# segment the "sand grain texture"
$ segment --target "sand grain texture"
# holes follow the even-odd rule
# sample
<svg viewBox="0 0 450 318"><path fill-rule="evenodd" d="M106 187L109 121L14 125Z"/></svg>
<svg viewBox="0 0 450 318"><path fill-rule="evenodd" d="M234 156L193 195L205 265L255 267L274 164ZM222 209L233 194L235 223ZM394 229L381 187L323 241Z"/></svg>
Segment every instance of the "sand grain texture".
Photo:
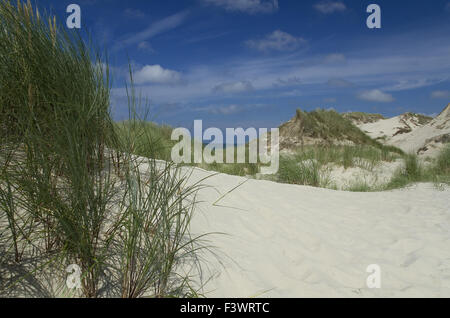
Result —
<svg viewBox="0 0 450 318"><path fill-rule="evenodd" d="M209 186L199 193L200 202L192 223L192 231L198 234L209 232L222 232L228 235L213 235L208 237L220 257L207 257L208 273L216 275L205 288L206 297L250 297L254 296L281 297L450 297L450 190L437 190L433 185L419 184L410 188L380 193L351 193L301 186L289 185L220 174L209 178L203 183ZM381 268L382 289L367 289L366 280L369 274L365 271L370 264L378 264ZM198 180L213 173L195 168L189 182ZM243 184L214 205L216 200L239 184Z"/></svg>

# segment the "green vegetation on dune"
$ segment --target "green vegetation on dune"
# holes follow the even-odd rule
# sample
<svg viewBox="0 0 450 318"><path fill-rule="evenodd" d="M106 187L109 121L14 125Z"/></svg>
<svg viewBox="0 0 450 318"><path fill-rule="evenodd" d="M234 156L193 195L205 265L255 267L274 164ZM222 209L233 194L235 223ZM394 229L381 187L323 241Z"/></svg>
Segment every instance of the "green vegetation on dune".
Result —
<svg viewBox="0 0 450 318"><path fill-rule="evenodd" d="M350 112L342 114L343 117L352 121L352 122L363 123L371 123L376 122L376 121L385 119L384 115L379 114L375 114L362 112Z"/></svg>
<svg viewBox="0 0 450 318"><path fill-rule="evenodd" d="M372 140L349 121L340 114L333 110L325 110L319 109L314 111L308 112L297 110L296 117L302 122L304 127L303 132L305 136L322 139L326 141L345 140L349 140L356 144L375 144Z"/></svg>
<svg viewBox="0 0 450 318"><path fill-rule="evenodd" d="M353 158L365 158L364 165L373 168L379 161L391 161L403 155L402 151L396 147L386 146L370 138L349 121L334 111L318 110L308 113L297 110L297 118L301 118L304 134L310 137L322 139L327 142L317 146L304 146L302 150L297 148L295 158L298 162L310 159L318 160L321 166L332 163L346 167L354 166ZM123 135L123 126L127 127L127 133L133 133L134 154L142 156L166 160L170 160L171 149L176 142L171 140L172 127L166 126L161 126L150 122L146 123L141 123L139 127L131 127L126 121L114 124L119 136ZM259 172L261 163L248 163L248 144L245 144L246 163L235 163L231 164L223 163L193 163L193 157L190 165L217 172L241 176L254 176ZM332 141L350 140L355 144L346 146L333 145ZM145 140L141 140L140 136L144 130L153 142L149 143ZM281 132L289 128L285 125L280 128ZM236 158L238 146L234 148L234 153ZM285 163L293 158L282 160ZM223 162L225 162L225 147ZM205 145L201 145L204 150Z"/></svg>
<svg viewBox="0 0 450 318"><path fill-rule="evenodd" d="M448 150L443 151L440 157L431 164L434 168L424 169L415 155L404 154L399 148L384 145L372 139L356 127L350 121L334 111L318 110L310 112L303 112L298 109L296 118L301 120L304 135L314 138L322 138L328 142L317 145L307 145L290 150L290 155L282 154L280 158L280 166L278 174L274 176L266 176L265 178L279 182L328 188L334 188L329 176L331 167L360 168L370 172L380 165L402 159L405 167L396 172L389 183L385 185L370 185L366 181L356 180L346 188L348 191L363 192L387 190L404 187L414 182L448 182L448 161ZM152 139L158 141L150 148L146 141L140 141L139 134L134 133L135 154L146 156L150 155L158 159L170 160L170 151L175 142L170 140L171 128L166 126L159 126L153 123L147 123L140 126ZM192 163L191 165L212 171L239 176L255 176L260 170L261 164L241 163L228 164L224 163L198 164ZM349 145L333 145L331 141L342 140L350 140L355 144ZM292 122L282 126L281 130L291 128ZM248 161L248 143L245 147L247 163ZM116 123L118 127L127 123ZM235 146L235 158L238 150ZM298 126L298 121L294 124Z"/></svg>
<svg viewBox="0 0 450 318"><path fill-rule="evenodd" d="M436 172L440 172L445 175L450 175L450 146L447 146L440 154L437 159L436 161L436 165L435 166Z"/></svg>
<svg viewBox="0 0 450 318"><path fill-rule="evenodd" d="M383 145L377 141L374 140L364 133L349 120L342 115L333 110L324 110L320 109L308 112L298 109L294 119L280 126L280 135L290 137L301 138L308 137L322 140L323 144L347 143L349 142L358 145L366 145L392 152L402 154L401 150L397 148Z"/></svg>
<svg viewBox="0 0 450 318"><path fill-rule="evenodd" d="M277 180L283 183L305 185L317 187L327 187L329 183L329 180L326 172L321 164L314 159L305 161L299 161L296 159L283 156L280 159L280 166Z"/></svg>
<svg viewBox="0 0 450 318"><path fill-rule="evenodd" d="M56 25L56 21L39 15L38 11L34 12L29 3L16 9L4 0L1 5L0 34L0 88L0 117L2 137L23 140L27 129L38 129L40 135L47 136L49 145L55 142L62 129L73 129L85 135L91 144L86 147L92 147L96 144L109 142L112 123L108 115L109 107L109 71L101 67L100 58L93 50L88 49L82 39L74 33L67 33ZM70 118L69 127L60 127L59 122ZM93 135L86 136L89 132Z"/></svg>
<svg viewBox="0 0 450 318"><path fill-rule="evenodd" d="M427 124L434 119L432 117L421 114L408 112L402 116L407 117L412 117L416 119L418 124L422 125L426 125Z"/></svg>
<svg viewBox="0 0 450 318"><path fill-rule="evenodd" d="M449 145L443 149L437 158L432 160L427 166L422 162L418 158L416 154L410 154L405 157L405 163L403 168L397 171L390 182L386 186L383 190L387 190L405 187L411 184L419 182L432 182L438 185L446 184L450 186L450 145Z"/></svg>
<svg viewBox="0 0 450 318"><path fill-rule="evenodd" d="M278 174L278 181L288 183L321 187L328 187L331 183L328 177L329 171L332 167L342 167L346 169L356 167L371 171L378 165L384 162L391 162L402 157L398 154L390 152L384 149L380 149L370 146L331 146L307 146L297 149L293 154L287 155L282 155L280 162L280 170Z"/></svg>
<svg viewBox="0 0 450 318"><path fill-rule="evenodd" d="M0 297L50 297L55 296L112 297L183 297L198 296L191 282L201 274L197 255L203 248L199 237L192 237L188 231L199 185L185 186L185 180L172 163L159 164L153 159L146 160L145 167L131 153L154 154L160 152L164 145L159 139L167 139L167 131L137 119L134 112L136 98L130 98L130 120L126 123L114 124L109 113L109 97L110 89L108 68L95 49L85 43L77 33L67 31L52 17L40 14L29 3L15 6L8 1L0 1L0 148ZM67 265L76 264L81 270L79 291L70 290L66 285Z"/></svg>
<svg viewBox="0 0 450 318"><path fill-rule="evenodd" d="M175 142L171 140L172 127L163 125L158 125L152 122L141 120L139 121L126 121L118 122L114 124L115 131L120 141L130 140L131 144L127 146L133 148L133 154L144 157L170 161L171 150L175 143Z"/></svg>
<svg viewBox="0 0 450 318"><path fill-rule="evenodd" d="M193 162L192 165L206 170L215 171L221 173L239 176L254 176L261 171L260 170L261 163L250 163L249 144L237 146L227 146L223 148L223 156L222 163L205 163L205 162L198 164ZM232 148L234 155L233 163L226 163L226 152L230 147ZM245 163L238 163L238 151L244 151ZM203 143L202 148L204 151L205 146Z"/></svg>
<svg viewBox="0 0 450 318"><path fill-rule="evenodd" d="M280 159L280 170L275 180L285 183L328 188L334 188L333 184L329 177L330 171L333 167L354 168L360 168L370 172L378 165L402 159L402 167L395 171L389 181L385 184L371 184L364 180L357 179L346 187L345 190L355 192L364 192L383 191L403 188L414 183L427 182L439 185L445 184L450 185L450 146L445 147L439 156L426 164L419 159L415 154L400 155L396 153L388 152L369 146L320 146L309 146L299 150L290 155L283 155Z"/></svg>
<svg viewBox="0 0 450 318"><path fill-rule="evenodd" d="M306 146L302 149L298 149L292 157L298 161L315 160L324 165L332 163L347 168L362 165L359 159L363 159L365 161L364 168L371 170L378 164L383 161L386 162L391 162L402 157L395 153L368 146Z"/></svg>

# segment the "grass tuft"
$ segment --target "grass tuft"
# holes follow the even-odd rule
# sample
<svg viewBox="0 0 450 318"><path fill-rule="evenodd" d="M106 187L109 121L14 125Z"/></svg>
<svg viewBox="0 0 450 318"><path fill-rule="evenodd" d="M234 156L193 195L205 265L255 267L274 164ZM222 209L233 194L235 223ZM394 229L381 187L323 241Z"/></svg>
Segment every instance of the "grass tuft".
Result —
<svg viewBox="0 0 450 318"><path fill-rule="evenodd" d="M199 278L201 271L197 254L202 250L201 237L191 237L189 227L199 186L186 184L186 178L177 167L170 164L161 166L154 158L143 162L132 153L151 155L161 152L162 145L149 124L136 115L136 104L140 102L134 95L133 83L129 98L130 119L127 123L114 124L110 116L110 81L108 64L92 45L75 32L67 31L53 17L46 14L36 14L30 3L13 5L8 1L1 1L0 9L0 113L0 248L2 252L0 296L27 296L34 297L71 295L89 297L119 296L124 297L176 297L199 296L192 280ZM81 269L81 292L76 294L66 288L66 266L76 263Z"/></svg>

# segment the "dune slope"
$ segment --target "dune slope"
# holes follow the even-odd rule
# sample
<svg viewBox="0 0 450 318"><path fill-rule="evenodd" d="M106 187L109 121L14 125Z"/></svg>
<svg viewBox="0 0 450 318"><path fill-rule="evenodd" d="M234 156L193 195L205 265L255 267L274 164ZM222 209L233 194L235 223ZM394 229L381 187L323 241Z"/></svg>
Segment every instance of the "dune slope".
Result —
<svg viewBox="0 0 450 318"><path fill-rule="evenodd" d="M450 199L450 190L439 191L431 185L421 184L408 189L379 193L351 193L247 179L239 177L220 174L213 176L202 182L209 186L201 191L198 198L201 202L192 221L192 231L198 234L209 232L222 232L208 237L219 257L206 256L207 274L216 274L206 286L205 293L207 297L250 297L254 296L281 297L406 297L418 296L450 297ZM381 269L382 289L369 289L366 284L367 266L377 263ZM213 174L204 170L194 169L189 183ZM213 204L223 195L229 193L214 205ZM234 191L227 193L240 184Z"/></svg>
<svg viewBox="0 0 450 318"><path fill-rule="evenodd" d="M408 153L412 152L421 155L432 156L436 156L446 143L450 143L450 103L438 116L430 121L421 119L414 114L406 114L388 119L376 121L376 122L359 125L359 128L373 138L378 139L386 144L398 147Z"/></svg>

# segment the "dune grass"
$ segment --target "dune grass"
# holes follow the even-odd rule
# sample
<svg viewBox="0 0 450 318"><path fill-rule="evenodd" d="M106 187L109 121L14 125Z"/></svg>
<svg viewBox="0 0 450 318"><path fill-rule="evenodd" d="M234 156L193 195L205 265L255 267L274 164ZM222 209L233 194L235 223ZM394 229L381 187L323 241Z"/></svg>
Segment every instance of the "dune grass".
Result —
<svg viewBox="0 0 450 318"><path fill-rule="evenodd" d="M401 157L398 154L390 152L385 149L380 149L370 146L360 146L306 146L297 150L294 154L288 155L282 155L280 162L280 170L278 174L278 180L281 182L320 187L328 187L331 183L329 177L329 170L336 166L340 166L346 169L356 167L371 171L378 165L384 162L391 162Z"/></svg>
<svg viewBox="0 0 450 318"><path fill-rule="evenodd" d="M348 185L344 190L354 192L370 192L383 191L403 188L414 183L423 182L429 182L437 185L450 184L450 146L445 147L439 156L426 165L414 154L400 155L375 148L366 146L307 146L291 155L283 155L280 160L280 169L276 180L284 183L304 185L327 188L334 188L329 176L332 167L360 168L370 172L378 165L400 159L403 161L403 166L395 171L390 181L386 184L371 185L365 180L356 180Z"/></svg>
<svg viewBox="0 0 450 318"><path fill-rule="evenodd" d="M94 48L76 33L67 31L53 17L40 13L29 3L14 5L2 0L0 7L0 104L0 248L2 256L0 267L0 296L28 296L139 297L143 296L164 297L197 297L198 285L193 285L193 278L198 279L201 271L197 255L202 250L201 237L191 237L189 227L199 185L186 185L186 177L171 163L161 164L152 158L143 162L131 154L142 152L141 145L134 143L135 135L153 151L157 151L161 145L149 131L145 118L139 119L136 114L136 100L133 89L129 99L130 119L126 124L118 125L111 120L109 99L110 85L107 63ZM81 268L81 289L73 292L64 285L67 277L66 267L74 263Z"/></svg>
<svg viewBox="0 0 450 318"><path fill-rule="evenodd" d="M436 174L438 171L444 175L450 175L450 146L447 146L439 155L436 161L436 162L434 169L436 170Z"/></svg>
<svg viewBox="0 0 450 318"><path fill-rule="evenodd" d="M140 121L136 124L129 121L114 123L115 130L119 139L123 141L126 137L133 146L133 154L145 157L158 159L167 161L171 161L171 153L172 147L178 142L171 139L173 128L166 125L160 125L147 121ZM194 163L194 155L192 151L191 163L182 164L186 166L198 167L206 170L238 176L253 176L260 172L261 163L249 163L249 146L247 144L239 147L245 147L245 163L225 163L227 147L223 149L223 156L222 163L204 163ZM226 146L234 148L234 162L237 162L238 146ZM192 148L193 150L195 140L192 140ZM206 146L202 144L202 153Z"/></svg>
<svg viewBox="0 0 450 318"><path fill-rule="evenodd" d="M369 184L366 180L357 180L353 182L344 190L351 192L373 192L378 190L380 188L378 187L374 187L374 186Z"/></svg>
<svg viewBox="0 0 450 318"><path fill-rule="evenodd" d="M300 161L299 162L290 158L282 157L280 160L280 168L278 174L278 180L284 183L304 185L312 186L317 187L327 187L330 181L328 177L327 173L320 163L315 160Z"/></svg>
<svg viewBox="0 0 450 318"><path fill-rule="evenodd" d="M411 184L419 182L433 182L438 186L442 184L450 185L450 145L442 149L438 157L430 162L428 166L424 165L415 154L409 154L405 157L404 166L396 172L390 182L386 186L383 190L390 190L405 187Z"/></svg>
<svg viewBox="0 0 450 318"><path fill-rule="evenodd" d="M350 112L342 114L343 117L352 121L362 123L372 123L377 121L380 120L386 119L383 115L379 114L375 114L362 112Z"/></svg>
<svg viewBox="0 0 450 318"><path fill-rule="evenodd" d="M133 151L135 155L151 158L169 161L170 160L171 150L175 143L171 138L172 129L170 126L158 125L152 122L143 120L133 121L128 120L120 122L114 123L115 132L123 145L127 139L132 143Z"/></svg>
<svg viewBox="0 0 450 318"><path fill-rule="evenodd" d="M351 142L356 145L371 146L383 150L400 154L404 154L401 150L395 147L383 145L377 141L371 138L354 125L349 119L333 110L318 109L308 112L297 109L294 121L288 122L284 124L280 127L280 135L288 136L292 133L298 135L302 138L306 137L320 139L324 145L332 145L340 141L344 141Z"/></svg>
<svg viewBox="0 0 450 318"><path fill-rule="evenodd" d="M258 161L257 163L249 163L250 153L249 144L236 146L234 145L229 145L223 148L223 156L222 163L212 162L214 163L205 163L197 164L193 163L192 165L206 170L213 171L226 174L240 176L254 176L260 172L260 168L262 164ZM226 163L226 152L228 147L232 147L234 152L234 163ZM243 148L245 159L245 163L238 163L238 151ZM202 147L203 149L206 147L203 143Z"/></svg>

